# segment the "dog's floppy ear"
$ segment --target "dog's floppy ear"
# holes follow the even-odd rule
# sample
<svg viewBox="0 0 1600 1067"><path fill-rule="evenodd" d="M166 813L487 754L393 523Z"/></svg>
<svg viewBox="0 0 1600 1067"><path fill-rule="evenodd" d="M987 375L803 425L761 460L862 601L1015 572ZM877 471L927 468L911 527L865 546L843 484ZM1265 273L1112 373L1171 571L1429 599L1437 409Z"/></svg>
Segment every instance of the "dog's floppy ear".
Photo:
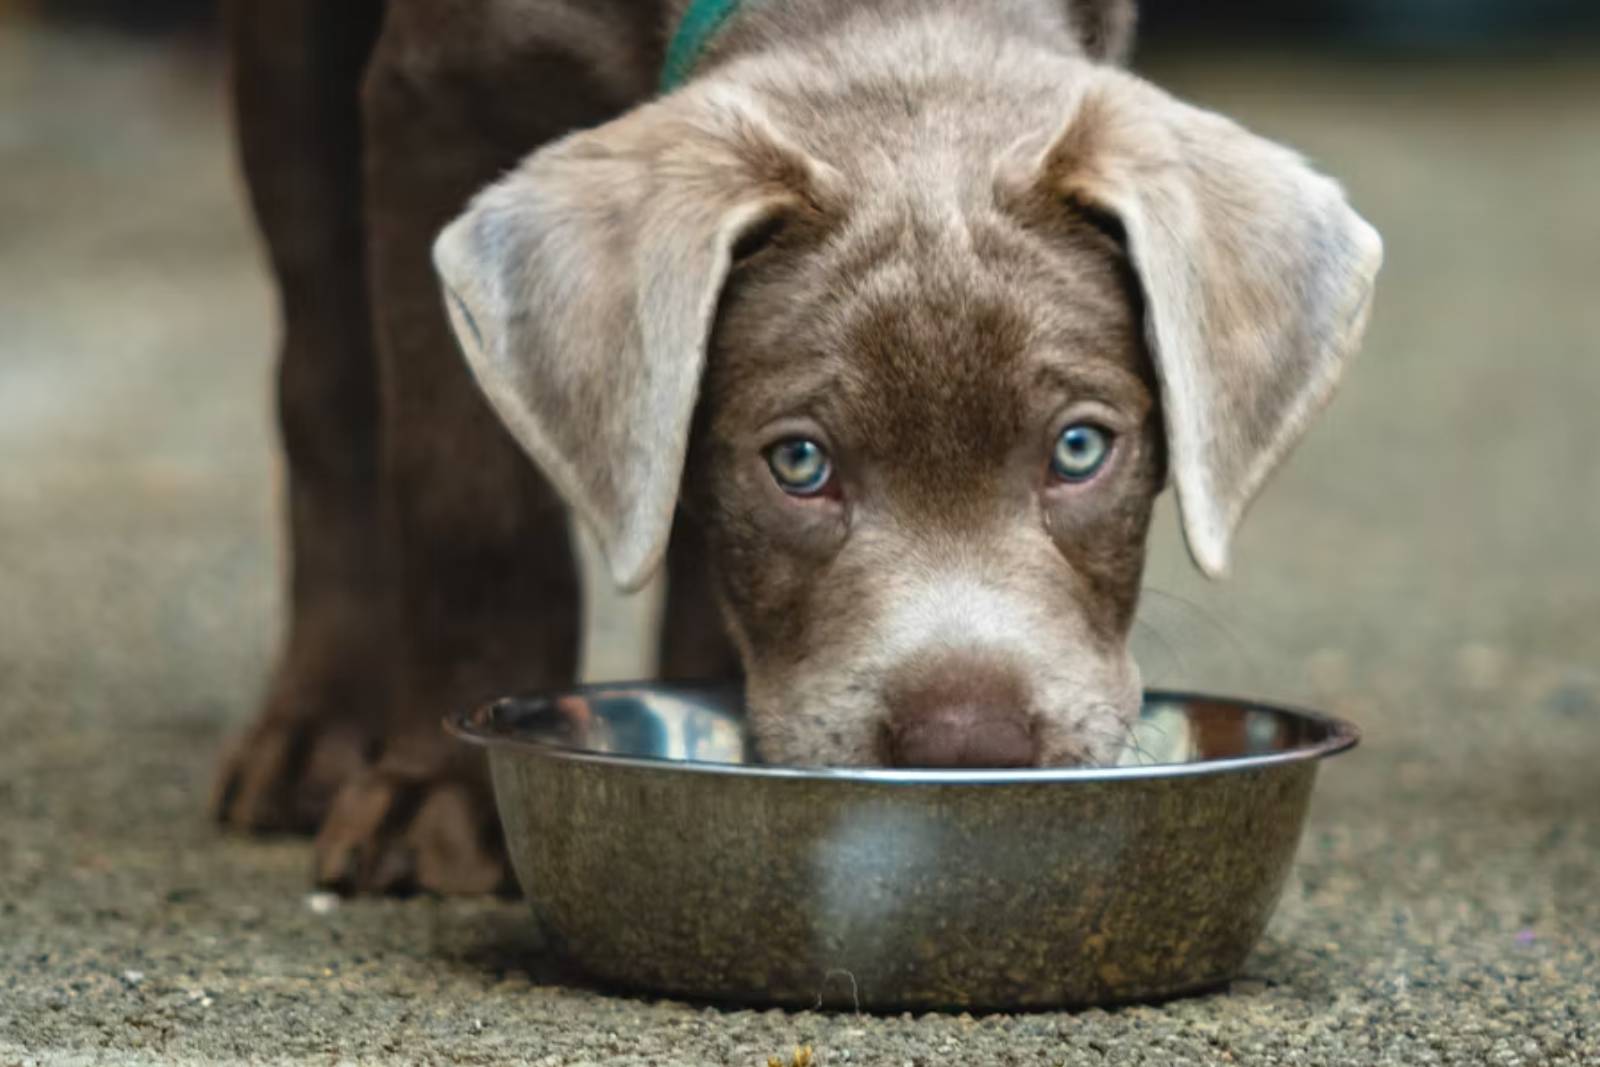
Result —
<svg viewBox="0 0 1600 1067"><path fill-rule="evenodd" d="M500 417L597 537L617 584L627 590L643 585L660 563L670 531L713 317L736 243L745 234L808 199L824 176L822 166L783 139L751 98L734 88L695 85L592 130L577 133L535 152L514 171L486 190L438 238L433 249L452 324L474 374Z"/></svg>
<svg viewBox="0 0 1600 1067"><path fill-rule="evenodd" d="M1146 332L1161 389L1170 464L1190 553L1201 570L1213 577L1225 572L1231 536L1252 497L1328 398L1363 332L1383 248L1376 232L1349 207L1337 183L1312 171L1296 153L1251 134L1228 119L1181 103L1147 83L1115 70L1092 67L1076 97L1065 129L1029 168L1052 195L1119 222L1145 298Z"/></svg>

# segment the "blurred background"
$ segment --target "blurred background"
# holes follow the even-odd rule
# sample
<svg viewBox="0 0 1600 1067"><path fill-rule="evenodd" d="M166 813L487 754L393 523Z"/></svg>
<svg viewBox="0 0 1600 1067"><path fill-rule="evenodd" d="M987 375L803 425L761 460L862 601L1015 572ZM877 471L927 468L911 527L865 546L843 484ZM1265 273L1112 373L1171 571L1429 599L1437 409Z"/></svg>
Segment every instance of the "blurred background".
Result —
<svg viewBox="0 0 1600 1067"><path fill-rule="evenodd" d="M1478 1003L1517 1015L1546 1063L1594 1038L1600 903L1600 310L1600 5L1588 0L1146 0L1136 68L1172 91L1297 147L1341 181L1388 245L1368 341L1334 403L1246 520L1229 582L1203 582L1184 557L1170 501L1162 503L1137 641L1149 681L1277 697L1353 717L1367 732L1363 749L1326 770L1300 869L1261 959L1279 1019L1336 1018L1408 1040L1393 1013L1405 1009L1449 1036ZM50 1048L150 1040L131 1024L93 1022L128 1010L126 973L171 966L231 989L215 945L252 936L257 967L293 969L304 931L271 932L275 906L306 888L304 844L220 840L203 812L215 752L251 716L278 633L281 525L271 394L275 308L234 165L213 6L199 0L0 0L0 902L0 974L20 975L0 1037ZM639 661L632 606L602 598L588 660L592 674L627 673ZM349 934L396 973L459 950L449 911L424 945ZM290 1048L320 1008L315 1001L261 1032ZM204 1050L218 1018L173 1045Z"/></svg>

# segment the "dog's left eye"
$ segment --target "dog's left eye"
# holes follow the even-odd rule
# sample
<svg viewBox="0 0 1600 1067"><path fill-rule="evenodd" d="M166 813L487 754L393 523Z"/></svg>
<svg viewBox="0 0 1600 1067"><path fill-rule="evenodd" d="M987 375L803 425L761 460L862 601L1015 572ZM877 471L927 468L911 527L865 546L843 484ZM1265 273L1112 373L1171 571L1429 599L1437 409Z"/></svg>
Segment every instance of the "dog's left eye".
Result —
<svg viewBox="0 0 1600 1067"><path fill-rule="evenodd" d="M825 450L815 441L805 438L792 438L781 441L769 448L766 454L767 462L775 480L785 492L799 496L810 496L819 493L827 486L832 474L831 463Z"/></svg>
<svg viewBox="0 0 1600 1067"><path fill-rule="evenodd" d="M1056 476L1068 482L1083 482L1094 476L1105 463L1110 454L1113 437L1110 431L1093 423L1079 422L1065 427L1058 438L1052 454L1051 469Z"/></svg>

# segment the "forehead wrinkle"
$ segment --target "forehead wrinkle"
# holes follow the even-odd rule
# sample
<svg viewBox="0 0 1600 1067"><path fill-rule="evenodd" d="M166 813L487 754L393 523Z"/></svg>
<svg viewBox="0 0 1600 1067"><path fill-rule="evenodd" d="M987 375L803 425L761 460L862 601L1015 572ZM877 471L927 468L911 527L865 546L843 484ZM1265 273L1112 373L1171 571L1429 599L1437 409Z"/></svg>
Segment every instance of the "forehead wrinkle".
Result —
<svg viewBox="0 0 1600 1067"><path fill-rule="evenodd" d="M870 277L880 271L896 265L898 255L903 248L908 222L903 216L857 211L818 258L817 267L825 276L837 279L853 279Z"/></svg>
<svg viewBox="0 0 1600 1067"><path fill-rule="evenodd" d="M1136 375L1105 360L1070 360L1058 355L1053 358L1043 356L1036 366L1031 380L1033 390L1044 396L1059 398L1074 402L1086 400L1103 401L1135 418L1142 417L1148 410L1152 401L1151 391Z"/></svg>
<svg viewBox="0 0 1600 1067"><path fill-rule="evenodd" d="M986 465L1004 458L1020 430L1021 404L1010 369L1024 345L1027 332L1008 307L985 296L943 288L871 296L858 304L848 347L855 355L845 380L850 405L865 447L884 461L921 467L921 476L935 481L978 464Z"/></svg>
<svg viewBox="0 0 1600 1067"><path fill-rule="evenodd" d="M810 253L771 274L756 303L766 311L744 321L757 350L741 357L753 415L766 421L787 414L809 414L821 421L838 443L895 463L912 455L926 457L925 475L1001 460L1049 397L1040 397L1039 362L1074 363L1103 349L1116 362L1127 363L1120 341L1130 314L1115 285L1114 254L1096 245L1037 233L983 199L968 203L958 176L954 181L879 185L853 197L850 209Z"/></svg>
<svg viewBox="0 0 1600 1067"><path fill-rule="evenodd" d="M1017 293L1032 292L1029 314L1031 362L1040 363L1042 376L1069 367L1078 379L1055 379L1057 385L1113 399L1122 397L1135 406L1146 405L1155 380L1144 346L1140 298L1122 253L1093 237L1072 233L1052 239L1018 224L1005 215L985 219L977 229L976 253Z"/></svg>

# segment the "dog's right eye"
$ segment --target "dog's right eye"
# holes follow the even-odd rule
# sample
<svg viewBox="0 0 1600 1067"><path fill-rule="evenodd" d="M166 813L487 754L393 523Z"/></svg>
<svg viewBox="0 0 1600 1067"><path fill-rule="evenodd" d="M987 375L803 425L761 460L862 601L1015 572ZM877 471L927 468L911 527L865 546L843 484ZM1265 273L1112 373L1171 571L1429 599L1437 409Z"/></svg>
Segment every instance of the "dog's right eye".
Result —
<svg viewBox="0 0 1600 1067"><path fill-rule="evenodd" d="M807 438L791 438L779 442L768 449L766 456L769 468L776 482L787 493L798 496L813 496L819 494L828 486L832 473L832 466L827 453L819 443Z"/></svg>
<svg viewBox="0 0 1600 1067"><path fill-rule="evenodd" d="M1078 422L1066 427L1057 439L1051 462L1052 472L1061 480L1072 483L1086 482L1098 472L1110 455L1112 446L1112 433L1101 426L1088 422Z"/></svg>

